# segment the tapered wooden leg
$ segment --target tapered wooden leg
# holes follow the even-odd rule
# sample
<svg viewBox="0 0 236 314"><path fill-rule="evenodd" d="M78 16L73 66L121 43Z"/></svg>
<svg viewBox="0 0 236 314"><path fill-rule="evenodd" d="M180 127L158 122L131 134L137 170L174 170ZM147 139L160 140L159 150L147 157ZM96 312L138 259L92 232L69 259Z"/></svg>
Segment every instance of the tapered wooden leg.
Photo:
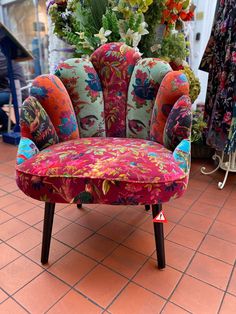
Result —
<svg viewBox="0 0 236 314"><path fill-rule="evenodd" d="M155 222L154 225L154 231L156 247L157 256L157 260L158 268L161 269L165 268L165 257L164 238L163 223L159 223ZM162 204L154 204L156 205L152 205L152 210L153 218L155 218L162 209Z"/></svg>
<svg viewBox="0 0 236 314"><path fill-rule="evenodd" d="M77 208L80 209L82 208L82 204L77 204Z"/></svg>
<svg viewBox="0 0 236 314"><path fill-rule="evenodd" d="M145 205L145 210L148 211L150 210L150 205Z"/></svg>
<svg viewBox="0 0 236 314"><path fill-rule="evenodd" d="M41 258L41 262L42 264L46 264L48 261L50 247L51 237L53 222L55 207L55 203L45 203L45 211L44 218L43 235L42 245Z"/></svg>

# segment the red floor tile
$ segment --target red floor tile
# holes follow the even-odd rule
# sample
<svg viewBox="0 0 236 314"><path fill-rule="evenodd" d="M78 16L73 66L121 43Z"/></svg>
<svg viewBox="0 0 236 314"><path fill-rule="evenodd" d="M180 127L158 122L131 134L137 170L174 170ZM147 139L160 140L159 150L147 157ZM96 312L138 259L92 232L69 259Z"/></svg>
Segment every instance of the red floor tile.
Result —
<svg viewBox="0 0 236 314"><path fill-rule="evenodd" d="M198 214L191 213L187 213L180 221L179 223L182 225L204 233L208 233L207 232L212 224L213 223L213 219L208 218Z"/></svg>
<svg viewBox="0 0 236 314"><path fill-rule="evenodd" d="M137 206L130 206L125 210L121 212L121 213L116 216L116 220L117 219L126 223L134 226L138 226L145 222L149 217L149 213L145 211L144 205L142 211L137 209Z"/></svg>
<svg viewBox="0 0 236 314"><path fill-rule="evenodd" d="M169 234L167 237L167 239L171 241L189 248L196 250L199 245L204 237L204 234L200 232L194 230L180 225L177 225Z"/></svg>
<svg viewBox="0 0 236 314"><path fill-rule="evenodd" d="M31 313L39 314L44 313L53 305L63 296L69 291L69 287L57 279L53 276L45 272L41 274L27 285L14 295L14 298L25 308Z"/></svg>
<svg viewBox="0 0 236 314"><path fill-rule="evenodd" d="M221 209L221 210L218 216L217 217L217 221L224 222L224 223L236 226L236 218L235 211L225 209Z"/></svg>
<svg viewBox="0 0 236 314"><path fill-rule="evenodd" d="M1 224L13 218L12 217L12 216L8 214L2 210L0 210L0 224Z"/></svg>
<svg viewBox="0 0 236 314"><path fill-rule="evenodd" d="M43 220L44 216L44 212L43 208L38 206L39 207L35 207L20 215L17 218L26 223L32 225L34 225L38 223Z"/></svg>
<svg viewBox="0 0 236 314"><path fill-rule="evenodd" d="M23 256L20 257L0 270L1 286L7 293L12 294L16 292L17 290L21 288L35 277L41 273L43 269L28 259Z"/></svg>
<svg viewBox="0 0 236 314"><path fill-rule="evenodd" d="M190 208L190 212L197 214L200 214L209 218L215 219L214 218L216 217L220 210L220 207L218 206L209 204L205 202L199 201L198 201Z"/></svg>
<svg viewBox="0 0 236 314"><path fill-rule="evenodd" d="M79 218L76 222L77 223L89 229L91 229L94 231L96 231L101 228L111 220L112 218L108 216L94 210L95 211L91 211L88 213Z"/></svg>
<svg viewBox="0 0 236 314"><path fill-rule="evenodd" d="M214 257L228 263L233 264L235 264L234 263L236 259L236 244L231 243L216 237L215 236L207 235L205 239L203 241L199 249L199 251L203 253L212 257Z"/></svg>
<svg viewBox="0 0 236 314"><path fill-rule="evenodd" d="M22 308L17 302L10 298L9 298L2 304L1 305L1 314L25 314L28 312Z"/></svg>
<svg viewBox="0 0 236 314"><path fill-rule="evenodd" d="M47 313L50 314L60 314L64 313L69 314L79 314L77 313L84 314L99 314L104 313L102 309L91 302L83 296L76 292L72 290L71 290L50 309Z"/></svg>
<svg viewBox="0 0 236 314"><path fill-rule="evenodd" d="M14 202L9 204L3 207L4 211L13 216L17 216L23 213L29 211L27 210L31 209L35 207L35 205L28 201L20 199L17 197L12 196L14 200ZM1 201L2 203L2 199L1 197Z"/></svg>
<svg viewBox="0 0 236 314"><path fill-rule="evenodd" d="M230 242L236 244L236 226L231 225L224 223L216 221L215 222L212 226L209 232L209 234Z"/></svg>
<svg viewBox="0 0 236 314"><path fill-rule="evenodd" d="M229 314L236 313L236 297L229 294L226 294L224 298L224 299L221 309L220 308L219 314Z"/></svg>
<svg viewBox="0 0 236 314"><path fill-rule="evenodd" d="M162 312L160 313L165 314L186 314L190 312L186 311L178 306L170 302L168 302L165 306Z"/></svg>
<svg viewBox="0 0 236 314"><path fill-rule="evenodd" d="M190 276L184 275L179 284L177 288L171 298L171 301L190 312L191 313L199 313L216 314L219 309L223 296L223 291L220 290L209 285Z"/></svg>
<svg viewBox="0 0 236 314"><path fill-rule="evenodd" d="M150 218L146 220L143 224L139 226L139 230L140 229L147 232L153 234L154 236L154 231L153 222L151 218ZM168 221L168 223L164 224L164 236L166 237L176 225L175 223Z"/></svg>
<svg viewBox="0 0 236 314"><path fill-rule="evenodd" d="M0 260L0 268L4 267L5 266L9 263L16 259L20 256L20 253L15 250L6 244L5 243L1 243L0 246L1 257Z"/></svg>
<svg viewBox="0 0 236 314"><path fill-rule="evenodd" d="M149 256L149 255L153 254L153 253L155 249L155 242L154 235L152 235L144 231L137 229L123 242L123 245L127 246L129 248L133 249L133 250L145 255Z"/></svg>
<svg viewBox="0 0 236 314"><path fill-rule="evenodd" d="M8 298L8 296L1 288L0 291L0 304Z"/></svg>
<svg viewBox="0 0 236 314"><path fill-rule="evenodd" d="M124 277L117 274L108 269L101 265L99 265L86 276L81 282L76 285L76 289L81 292L87 296L99 305L105 308L111 303L121 290L127 283L127 281Z"/></svg>
<svg viewBox="0 0 236 314"><path fill-rule="evenodd" d="M71 224L72 223L68 220L56 214L54 216L53 228L52 231L52 235L56 234L57 233L63 229L67 226ZM43 230L43 220L38 223L33 226L41 231Z"/></svg>
<svg viewBox="0 0 236 314"><path fill-rule="evenodd" d="M42 266L45 268L46 268L50 266L54 263L60 258L66 254L67 252L71 250L71 248L56 240L52 238L51 241L49 259L49 263L45 265ZM41 244L40 244L25 254L29 257L29 258L38 264L41 265Z"/></svg>
<svg viewBox="0 0 236 314"><path fill-rule="evenodd" d="M5 240L7 240L11 238L16 235L30 227L28 225L16 219L12 219L8 221L2 224L1 223L0 234L0 239Z"/></svg>
<svg viewBox="0 0 236 314"><path fill-rule="evenodd" d="M227 290L227 292L228 292L235 295L236 297L236 268L234 268L234 271L230 280L229 286Z"/></svg>
<svg viewBox="0 0 236 314"><path fill-rule="evenodd" d="M88 229L78 225L78 224L73 223L71 224L60 231L54 235L54 238L72 247L74 247L76 246L90 236L93 232Z"/></svg>
<svg viewBox="0 0 236 314"><path fill-rule="evenodd" d="M186 273L196 278L206 282L220 289L221 289L225 290L232 270L233 266L230 265L207 256L199 253L197 253L194 258L189 267Z"/></svg>
<svg viewBox="0 0 236 314"><path fill-rule="evenodd" d="M126 277L131 278L139 269L144 263L147 258L146 256L138 253L130 249L123 246L120 246L114 250L103 262L103 264L121 274Z"/></svg>
<svg viewBox="0 0 236 314"><path fill-rule="evenodd" d="M121 293L116 299L113 303L107 310L113 314L131 314L129 313L141 314L145 313L152 314L160 313L162 308L165 303L164 299L148 291L141 287L136 285L137 284L130 283Z"/></svg>
<svg viewBox="0 0 236 314"><path fill-rule="evenodd" d="M183 210L170 205L168 203L163 206L163 211L168 222L172 222L176 223L185 215L185 211Z"/></svg>
<svg viewBox="0 0 236 314"><path fill-rule="evenodd" d="M165 241L165 245L166 259L167 265L168 265L181 271L185 271L189 263L195 252L195 251L170 241L166 240ZM156 251L153 255L153 258L156 258Z"/></svg>
<svg viewBox="0 0 236 314"><path fill-rule="evenodd" d="M103 214L107 215L111 217L114 217L121 213L122 211L126 210L126 206L120 205L119 206L115 205L105 205L99 204L96 208L95 210L101 212Z"/></svg>
<svg viewBox="0 0 236 314"><path fill-rule="evenodd" d="M98 233L111 239L119 243L123 241L133 232L134 229L135 228L130 225L117 220L113 220L98 231Z"/></svg>
<svg viewBox="0 0 236 314"><path fill-rule="evenodd" d="M37 230L33 228L30 228L13 237L9 240L7 242L9 245L15 248L22 253L24 253L30 250L36 246L41 242L42 238L42 233Z"/></svg>
<svg viewBox="0 0 236 314"><path fill-rule="evenodd" d="M156 265L156 261L152 259L146 262L145 264L133 279L134 282L155 293L167 299L172 293L181 277L182 273L174 269L167 266L164 270L159 270Z"/></svg>
<svg viewBox="0 0 236 314"><path fill-rule="evenodd" d="M88 213L88 209L84 208L78 209L76 204L72 204L64 208L58 212L58 215L69 220L73 222L87 213Z"/></svg>
<svg viewBox="0 0 236 314"><path fill-rule="evenodd" d="M117 246L118 244L115 242L107 238L97 234L95 234L76 247L77 250L99 261L100 261L110 254Z"/></svg>
<svg viewBox="0 0 236 314"><path fill-rule="evenodd" d="M95 267L96 263L97 262L95 262L89 258L75 251L70 251L59 260L50 267L49 266L48 271L64 281L68 284L70 285L74 285L93 268Z"/></svg>

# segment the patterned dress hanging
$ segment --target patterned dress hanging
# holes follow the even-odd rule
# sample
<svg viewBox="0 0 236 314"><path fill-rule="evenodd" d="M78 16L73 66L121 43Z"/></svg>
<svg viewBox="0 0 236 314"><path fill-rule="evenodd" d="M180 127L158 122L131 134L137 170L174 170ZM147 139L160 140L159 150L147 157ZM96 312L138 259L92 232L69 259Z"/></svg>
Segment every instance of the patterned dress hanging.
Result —
<svg viewBox="0 0 236 314"><path fill-rule="evenodd" d="M231 153L236 151L236 83L235 79L236 73L236 0L220 0L220 1L210 39L207 46L200 65L199 69L205 71L209 72L209 77L206 101L205 110L205 117L208 126L206 136L207 144L217 150Z"/></svg>

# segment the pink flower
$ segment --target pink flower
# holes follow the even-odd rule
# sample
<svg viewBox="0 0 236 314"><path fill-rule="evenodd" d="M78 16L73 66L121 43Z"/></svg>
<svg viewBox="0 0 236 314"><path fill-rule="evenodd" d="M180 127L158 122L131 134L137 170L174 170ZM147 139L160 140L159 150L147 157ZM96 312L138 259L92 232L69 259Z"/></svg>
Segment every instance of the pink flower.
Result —
<svg viewBox="0 0 236 314"><path fill-rule="evenodd" d="M230 124L231 122L231 117L232 119L231 114L230 112L226 112L223 118L223 120L226 124Z"/></svg>
<svg viewBox="0 0 236 314"><path fill-rule="evenodd" d="M232 55L232 62L235 63L236 63L236 52L233 52Z"/></svg>

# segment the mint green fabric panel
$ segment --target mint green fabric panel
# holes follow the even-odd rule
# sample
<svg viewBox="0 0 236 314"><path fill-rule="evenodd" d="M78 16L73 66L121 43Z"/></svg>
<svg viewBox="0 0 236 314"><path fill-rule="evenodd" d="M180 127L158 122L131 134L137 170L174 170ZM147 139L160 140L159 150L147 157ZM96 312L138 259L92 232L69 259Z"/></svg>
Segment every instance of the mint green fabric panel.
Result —
<svg viewBox="0 0 236 314"><path fill-rule="evenodd" d="M65 86L70 96L75 111L80 133L80 137L105 137L104 107L103 94L100 80L92 63L87 58L71 58L59 64L55 74L59 77Z"/></svg>
<svg viewBox="0 0 236 314"><path fill-rule="evenodd" d="M146 58L137 62L132 75L129 86L128 93L128 99L126 121L126 136L132 138L138 138L149 139L150 135L150 122L153 108L157 92L159 88L161 82L165 75L172 70L169 64L162 60L155 58Z"/></svg>

